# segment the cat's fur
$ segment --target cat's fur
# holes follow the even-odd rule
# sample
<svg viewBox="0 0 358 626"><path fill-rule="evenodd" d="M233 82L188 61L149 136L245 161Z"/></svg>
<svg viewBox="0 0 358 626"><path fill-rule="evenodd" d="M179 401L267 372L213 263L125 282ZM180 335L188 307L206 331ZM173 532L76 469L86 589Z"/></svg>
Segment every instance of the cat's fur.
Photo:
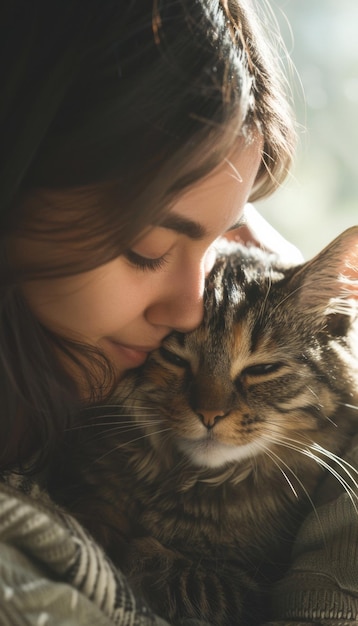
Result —
<svg viewBox="0 0 358 626"><path fill-rule="evenodd" d="M156 612L174 623L182 617L199 617L217 626L258 624L261 608L261 593L280 572L290 549L290 541L303 515L312 505L312 496L327 467L342 450L353 419L357 415L358 389L357 303L358 299L358 226L343 233L312 261L295 268L285 269L267 253L237 246L220 255L207 281L204 320L198 330L186 335L174 332L138 371L132 371L120 384L110 407L85 412L86 426L70 439L64 474L56 486L63 502L92 532ZM351 479L340 469L347 484Z"/></svg>

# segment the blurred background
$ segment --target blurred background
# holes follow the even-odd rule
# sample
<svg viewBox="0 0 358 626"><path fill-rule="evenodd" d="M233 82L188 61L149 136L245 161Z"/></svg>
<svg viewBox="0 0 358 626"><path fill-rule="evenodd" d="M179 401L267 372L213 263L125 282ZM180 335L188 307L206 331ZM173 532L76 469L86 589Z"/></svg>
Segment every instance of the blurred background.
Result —
<svg viewBox="0 0 358 626"><path fill-rule="evenodd" d="M271 0L271 7L294 67L289 78L295 104L295 109L299 124L299 142L294 166L286 182L271 198L256 203L257 208L267 220L287 238L300 248L305 258L309 258L347 227L358 223L358 0Z"/></svg>

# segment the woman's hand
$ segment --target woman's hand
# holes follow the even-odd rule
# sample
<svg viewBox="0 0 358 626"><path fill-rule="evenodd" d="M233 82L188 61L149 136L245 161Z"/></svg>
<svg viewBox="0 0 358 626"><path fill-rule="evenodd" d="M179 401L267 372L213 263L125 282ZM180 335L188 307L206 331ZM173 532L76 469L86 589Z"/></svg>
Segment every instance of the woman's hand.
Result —
<svg viewBox="0 0 358 626"><path fill-rule="evenodd" d="M245 224L235 231L231 231L226 234L226 239L243 243L246 245L254 245L276 254L280 257L283 262L294 265L302 263L304 260L300 250L281 236L258 212L252 204L246 204L244 212Z"/></svg>

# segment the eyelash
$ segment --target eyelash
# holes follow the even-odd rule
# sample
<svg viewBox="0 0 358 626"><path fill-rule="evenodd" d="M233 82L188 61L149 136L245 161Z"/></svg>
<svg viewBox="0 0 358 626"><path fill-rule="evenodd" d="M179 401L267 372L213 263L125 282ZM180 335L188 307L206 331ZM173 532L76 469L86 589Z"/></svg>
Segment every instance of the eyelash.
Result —
<svg viewBox="0 0 358 626"><path fill-rule="evenodd" d="M125 253L125 256L130 263L135 267L143 271L155 271L159 270L163 268L167 262L167 254L166 254L158 258L151 259L153 258L144 257L130 250Z"/></svg>

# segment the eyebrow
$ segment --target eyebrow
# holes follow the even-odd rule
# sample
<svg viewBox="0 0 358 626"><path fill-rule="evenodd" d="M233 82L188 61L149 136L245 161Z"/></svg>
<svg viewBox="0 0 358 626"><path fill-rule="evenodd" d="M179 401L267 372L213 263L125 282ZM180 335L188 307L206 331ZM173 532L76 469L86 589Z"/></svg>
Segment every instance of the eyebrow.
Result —
<svg viewBox="0 0 358 626"><path fill-rule="evenodd" d="M184 217L183 217L173 213L169 214L161 221L160 226L174 231L180 234L184 234L191 239L195 240L199 240L203 238L207 235L206 229L199 223ZM227 232L237 229L244 225L246 221L244 214L241 218L226 231Z"/></svg>

